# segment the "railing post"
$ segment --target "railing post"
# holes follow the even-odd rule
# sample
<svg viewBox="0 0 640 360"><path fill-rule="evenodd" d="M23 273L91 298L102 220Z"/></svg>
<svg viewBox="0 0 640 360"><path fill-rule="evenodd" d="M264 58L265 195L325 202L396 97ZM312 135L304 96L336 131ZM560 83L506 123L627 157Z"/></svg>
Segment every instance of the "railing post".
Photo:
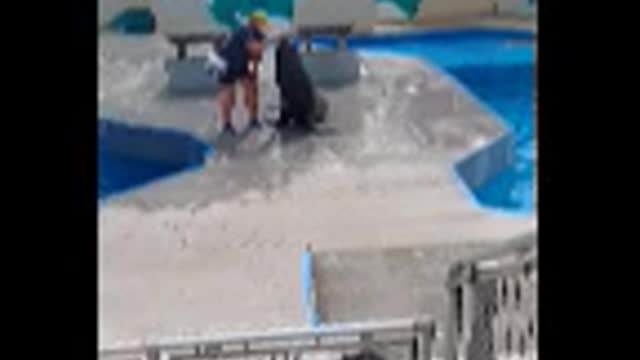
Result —
<svg viewBox="0 0 640 360"><path fill-rule="evenodd" d="M161 358L161 353L159 349L155 348L148 348L145 353L145 360L160 360Z"/></svg>
<svg viewBox="0 0 640 360"><path fill-rule="evenodd" d="M460 287L452 284L447 287L448 299L448 318L446 326L446 336L445 334L446 347L445 360L457 360L457 347L459 331L458 325L461 319L462 313L461 315L458 305L462 301Z"/></svg>
<svg viewBox="0 0 640 360"><path fill-rule="evenodd" d="M417 336L418 360L430 360L432 356L432 347L436 332L436 328L434 322L430 319L426 320L424 319L420 319L416 321L414 328Z"/></svg>
<svg viewBox="0 0 640 360"><path fill-rule="evenodd" d="M445 343L445 360L457 360L458 358L460 340L463 338L465 331L465 295L466 285L469 275L467 267L462 263L457 263L451 267L447 277L446 285L446 289L448 297L448 314Z"/></svg>
<svg viewBox="0 0 640 360"><path fill-rule="evenodd" d="M347 45L347 37L345 36L340 35L338 38L337 43L337 50L339 51L343 51L347 50L348 46Z"/></svg>
<svg viewBox="0 0 640 360"><path fill-rule="evenodd" d="M303 53L310 53L312 52L311 39L310 35L306 35L305 33L302 38L303 49Z"/></svg>
<svg viewBox="0 0 640 360"><path fill-rule="evenodd" d="M411 342L410 355L410 359L413 360L418 360L419 356L419 343L418 338L416 335Z"/></svg>
<svg viewBox="0 0 640 360"><path fill-rule="evenodd" d="M182 60L186 59L187 55L187 46L186 42L179 42L177 45L177 58L178 60Z"/></svg>
<svg viewBox="0 0 640 360"><path fill-rule="evenodd" d="M462 325L461 340L462 345L461 352L462 357L466 359L471 354L468 354L468 349L470 341L473 340L473 328L476 318L476 311L477 295L476 291L477 277L477 270L475 264L472 263L465 266L465 276L464 281L461 285L462 289L462 309L460 321ZM459 341L456 346L461 343Z"/></svg>

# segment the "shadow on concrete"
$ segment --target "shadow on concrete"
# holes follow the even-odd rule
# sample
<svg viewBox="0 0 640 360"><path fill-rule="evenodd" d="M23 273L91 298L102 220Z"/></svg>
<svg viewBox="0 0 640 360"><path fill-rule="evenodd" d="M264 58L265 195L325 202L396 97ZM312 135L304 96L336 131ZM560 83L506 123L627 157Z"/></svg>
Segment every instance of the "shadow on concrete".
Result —
<svg viewBox="0 0 640 360"><path fill-rule="evenodd" d="M182 92L171 91L167 85L161 89L157 92L154 98L159 101L166 102L187 102L195 100L201 100L212 99L216 97L219 91L218 87L214 90L205 92L196 90L190 91L180 91Z"/></svg>

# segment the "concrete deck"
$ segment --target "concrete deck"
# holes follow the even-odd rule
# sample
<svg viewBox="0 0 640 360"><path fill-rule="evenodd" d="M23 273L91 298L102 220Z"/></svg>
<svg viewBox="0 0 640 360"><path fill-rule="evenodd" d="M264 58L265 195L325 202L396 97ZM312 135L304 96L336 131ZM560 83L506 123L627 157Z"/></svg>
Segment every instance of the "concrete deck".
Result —
<svg viewBox="0 0 640 360"><path fill-rule="evenodd" d="M364 60L361 81L355 86L327 92L331 107L328 124L336 130L335 135L311 138L274 148L270 153L251 159L213 160L202 170L174 177L101 205L99 212L99 297L100 345L106 345L118 340L304 325L304 313L301 302L300 255L308 242L317 250L356 248L382 248L413 245L452 244L507 238L536 227L536 217L508 218L474 207L452 174L452 161L504 133L497 121L450 86L444 78L418 60L377 58ZM213 120L213 101L209 98L171 98L162 91L166 80L162 65L164 58L174 52L160 37L124 38L106 35L100 37L100 86L99 90L100 114L125 118L128 122L178 128L203 137Z"/></svg>
<svg viewBox="0 0 640 360"><path fill-rule="evenodd" d="M448 270L458 260L491 249L492 243L476 241L477 242L452 244L447 243L397 247L382 249L350 249L318 251L314 255L314 269L318 310L323 321L330 323L415 317L427 313L434 317L438 324L444 324L446 319L446 294L444 286Z"/></svg>
<svg viewBox="0 0 640 360"><path fill-rule="evenodd" d="M314 264L316 303L318 313L324 323L335 323L359 321L379 321L398 318L411 318L427 314L433 317L437 325L438 340L442 339L447 319L447 293L444 286L448 271L455 261L483 252L492 247L492 242L476 240L472 242L430 244L426 241L421 245L386 248L367 248L318 251L314 255ZM440 358L444 355L444 341L436 341L433 352Z"/></svg>

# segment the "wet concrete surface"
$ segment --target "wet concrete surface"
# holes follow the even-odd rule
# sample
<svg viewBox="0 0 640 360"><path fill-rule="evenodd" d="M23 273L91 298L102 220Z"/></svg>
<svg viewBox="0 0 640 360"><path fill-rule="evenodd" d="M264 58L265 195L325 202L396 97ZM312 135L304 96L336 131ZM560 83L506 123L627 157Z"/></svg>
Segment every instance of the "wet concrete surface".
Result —
<svg viewBox="0 0 640 360"><path fill-rule="evenodd" d="M408 318L428 314L434 317L439 324L446 320L446 293L444 287L448 270L458 260L490 249L492 244L479 242L453 244L441 244L379 249L350 249L334 251L320 251L314 254L314 268L318 309L322 320L329 323L400 318Z"/></svg>
<svg viewBox="0 0 640 360"><path fill-rule="evenodd" d="M499 123L447 83L445 79L418 60L376 57L363 59L361 82L348 87L325 91L331 105L327 125L335 131L330 135L307 138L270 148L267 153L254 157L225 158L213 156L204 168L167 179L101 204L99 212L100 344L108 344L120 339L135 339L184 334L213 334L222 332L303 325L299 266L300 256L306 244L312 244L315 249L374 248L506 238L537 226L535 217L505 218L474 207L452 174L452 161L503 133ZM215 117L212 97L167 98L163 60L174 52L159 36L122 39L108 34L100 37L99 114L121 118L131 123L181 129L203 139L210 130ZM269 83L261 82L261 93L268 99Z"/></svg>
<svg viewBox="0 0 640 360"><path fill-rule="evenodd" d="M214 158L203 171L180 177L180 181L170 181L138 191L113 202L125 205L143 204L147 207L170 206L185 206L195 203L207 204L217 200L226 200L252 190L270 194L286 187L291 178L310 169L335 166L361 170L387 162L415 162L418 167L425 163L448 164L461 155L493 139L503 131L500 125L473 103L456 92L444 79L421 63L412 60L375 58L364 60L362 67L363 77L356 85L324 92L331 103L326 126L331 129L329 135L293 139L260 156L229 159ZM173 97L165 90L166 76L161 65L162 57L167 55L166 46L162 46L162 38L138 39L143 45L138 46L125 42L122 50L127 56L118 56L118 60L112 63L106 59L101 67L101 88L103 96L100 102L100 112L132 123L181 129L200 137L206 137L206 133L215 125L215 107L212 96L190 97ZM105 41L103 59L113 56L113 45ZM236 125L241 128L244 124L242 118ZM263 89L269 89L268 84L263 84ZM120 67L127 70L111 69Z"/></svg>

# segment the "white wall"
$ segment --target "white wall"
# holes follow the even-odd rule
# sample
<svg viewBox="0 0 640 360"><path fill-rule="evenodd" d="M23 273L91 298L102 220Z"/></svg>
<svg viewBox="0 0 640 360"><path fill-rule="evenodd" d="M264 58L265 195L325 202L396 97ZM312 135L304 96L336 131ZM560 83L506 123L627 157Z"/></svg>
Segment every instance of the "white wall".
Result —
<svg viewBox="0 0 640 360"><path fill-rule="evenodd" d="M529 5L529 0L495 0L498 4L500 13L519 14L524 14L533 6Z"/></svg>
<svg viewBox="0 0 640 360"><path fill-rule="evenodd" d="M417 16L417 18L427 19L436 17L446 17L460 15L468 15L482 13L490 13L492 9L493 0L423 0L420 5Z"/></svg>
<svg viewBox="0 0 640 360"><path fill-rule="evenodd" d="M528 7L528 0L422 0L418 11L417 18L425 19L443 17L448 17L462 15L491 14L496 3L501 14L509 13L518 14L523 13Z"/></svg>
<svg viewBox="0 0 640 360"><path fill-rule="evenodd" d="M296 26L301 26L328 25L326 24L336 25L357 23L365 25L374 23L376 19L376 6L373 0L299 0L295 2L293 15Z"/></svg>
<svg viewBox="0 0 640 360"><path fill-rule="evenodd" d="M147 0L151 3L151 8L157 20L156 24L159 32L169 34L202 33L225 31L225 27L215 23L209 13L208 4L208 0Z"/></svg>

